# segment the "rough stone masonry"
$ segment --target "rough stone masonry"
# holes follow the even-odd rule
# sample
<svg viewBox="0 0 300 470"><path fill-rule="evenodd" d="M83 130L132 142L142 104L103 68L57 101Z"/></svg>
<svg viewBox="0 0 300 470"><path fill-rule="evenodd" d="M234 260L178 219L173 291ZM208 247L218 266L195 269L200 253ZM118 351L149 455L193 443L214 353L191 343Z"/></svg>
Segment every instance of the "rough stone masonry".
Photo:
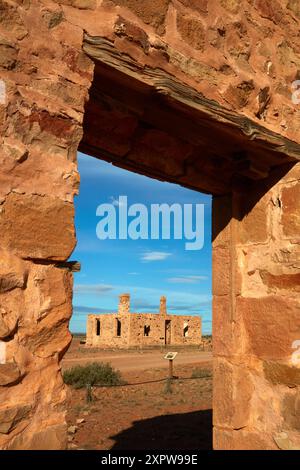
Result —
<svg viewBox="0 0 300 470"><path fill-rule="evenodd" d="M130 312L130 294L122 294L120 297L118 312L110 314L91 314L87 315L86 344L88 346L106 348L121 348L164 346L200 346L202 337L201 332L201 316L167 314L166 297L162 296L160 300L160 306L159 313L138 313Z"/></svg>
<svg viewBox="0 0 300 470"><path fill-rule="evenodd" d="M0 449L62 449L66 447L65 394L59 363L71 340L68 325L72 311L72 274L68 261L76 243L73 200L78 191L79 179L76 161L77 149L125 168L166 181L171 181L213 195L214 448L219 449L263 449L296 448L300 446L300 368L292 362L293 346L300 337L299 291L300 247L300 107L291 100L291 84L300 78L299 2L294 0L179 0L0 0L0 344Z"/></svg>

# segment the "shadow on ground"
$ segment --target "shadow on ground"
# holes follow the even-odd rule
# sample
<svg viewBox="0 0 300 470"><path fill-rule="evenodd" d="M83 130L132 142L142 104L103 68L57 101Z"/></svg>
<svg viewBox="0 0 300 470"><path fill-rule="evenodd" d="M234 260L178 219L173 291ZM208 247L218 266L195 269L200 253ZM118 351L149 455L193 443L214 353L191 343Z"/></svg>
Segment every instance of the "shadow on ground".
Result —
<svg viewBox="0 0 300 470"><path fill-rule="evenodd" d="M164 415L149 419L137 421L133 422L132 427L123 431L116 435L110 437L116 442L111 449L118 450L171 450L175 449L186 450L203 450L212 449L212 410L203 410L199 411L181 414L176 414Z"/></svg>

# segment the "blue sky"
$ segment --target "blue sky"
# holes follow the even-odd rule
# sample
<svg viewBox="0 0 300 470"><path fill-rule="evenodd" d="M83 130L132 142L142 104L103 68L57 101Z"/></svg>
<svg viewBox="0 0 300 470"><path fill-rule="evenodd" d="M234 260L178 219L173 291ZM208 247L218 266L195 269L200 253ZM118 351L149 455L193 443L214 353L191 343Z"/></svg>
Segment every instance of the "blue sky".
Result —
<svg viewBox="0 0 300 470"><path fill-rule="evenodd" d="M211 197L173 184L162 182L120 169L95 158L79 154L78 159L79 170L81 178L80 193L75 199L75 220L78 244L70 259L81 262L81 273L74 273L74 283L73 314L70 326L71 332L86 332L86 317L88 313L109 313L117 310L119 293L131 293L131 312L158 312L160 295L166 295L168 313L202 315L203 333L211 334ZM99 204L113 203L118 217L119 208L117 204L119 196L127 196L129 205L142 202L150 211L150 204L174 203L187 204L204 204L204 247L200 250L189 251L185 249L185 240L140 240L99 240L96 235L96 227L101 218L95 214Z"/></svg>

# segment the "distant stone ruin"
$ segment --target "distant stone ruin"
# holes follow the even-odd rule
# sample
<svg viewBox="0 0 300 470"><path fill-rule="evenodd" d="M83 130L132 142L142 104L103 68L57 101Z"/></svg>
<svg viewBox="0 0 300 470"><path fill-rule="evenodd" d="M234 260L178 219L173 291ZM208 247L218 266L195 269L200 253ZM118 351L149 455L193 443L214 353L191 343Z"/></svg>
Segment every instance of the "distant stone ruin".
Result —
<svg viewBox="0 0 300 470"><path fill-rule="evenodd" d="M214 358L213 399L213 449L261 449L300 448L300 365L298 347L300 339L300 288L299 275L300 243L300 107L298 90L300 63L299 29L300 9L298 0L153 0L0 0L0 426L0 449L64 449L67 445L66 403L67 391L62 379L60 362L71 341L69 323L72 313L73 265L69 260L76 244L73 201L79 186L77 151L105 160L121 168L212 195L213 297L213 354ZM99 271L104 273L107 267L99 260ZM99 184L106 177L99 172Z"/></svg>
<svg viewBox="0 0 300 470"><path fill-rule="evenodd" d="M120 297L118 312L110 314L89 314L87 320L87 338L86 343L88 346L108 348L120 348L175 345L200 345L202 336L201 333L201 317L197 316L168 314L166 306L166 297L162 296L160 300L160 309L159 313L130 313L130 294L122 294Z"/></svg>

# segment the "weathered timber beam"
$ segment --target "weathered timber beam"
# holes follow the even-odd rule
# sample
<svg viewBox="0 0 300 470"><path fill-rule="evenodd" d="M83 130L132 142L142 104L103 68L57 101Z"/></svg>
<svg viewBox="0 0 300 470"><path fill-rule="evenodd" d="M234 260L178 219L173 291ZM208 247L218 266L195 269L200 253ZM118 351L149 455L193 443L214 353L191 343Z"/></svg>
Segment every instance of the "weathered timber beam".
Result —
<svg viewBox="0 0 300 470"><path fill-rule="evenodd" d="M69 261L67 262L62 262L56 263L55 267L62 268L68 269L71 272L80 272L81 270L81 263L77 261Z"/></svg>
<svg viewBox="0 0 300 470"><path fill-rule="evenodd" d="M27 260L32 262L36 264L53 266L57 268L66 269L71 272L80 272L81 268L81 263L77 261L60 261L48 259L32 258L24 258Z"/></svg>

